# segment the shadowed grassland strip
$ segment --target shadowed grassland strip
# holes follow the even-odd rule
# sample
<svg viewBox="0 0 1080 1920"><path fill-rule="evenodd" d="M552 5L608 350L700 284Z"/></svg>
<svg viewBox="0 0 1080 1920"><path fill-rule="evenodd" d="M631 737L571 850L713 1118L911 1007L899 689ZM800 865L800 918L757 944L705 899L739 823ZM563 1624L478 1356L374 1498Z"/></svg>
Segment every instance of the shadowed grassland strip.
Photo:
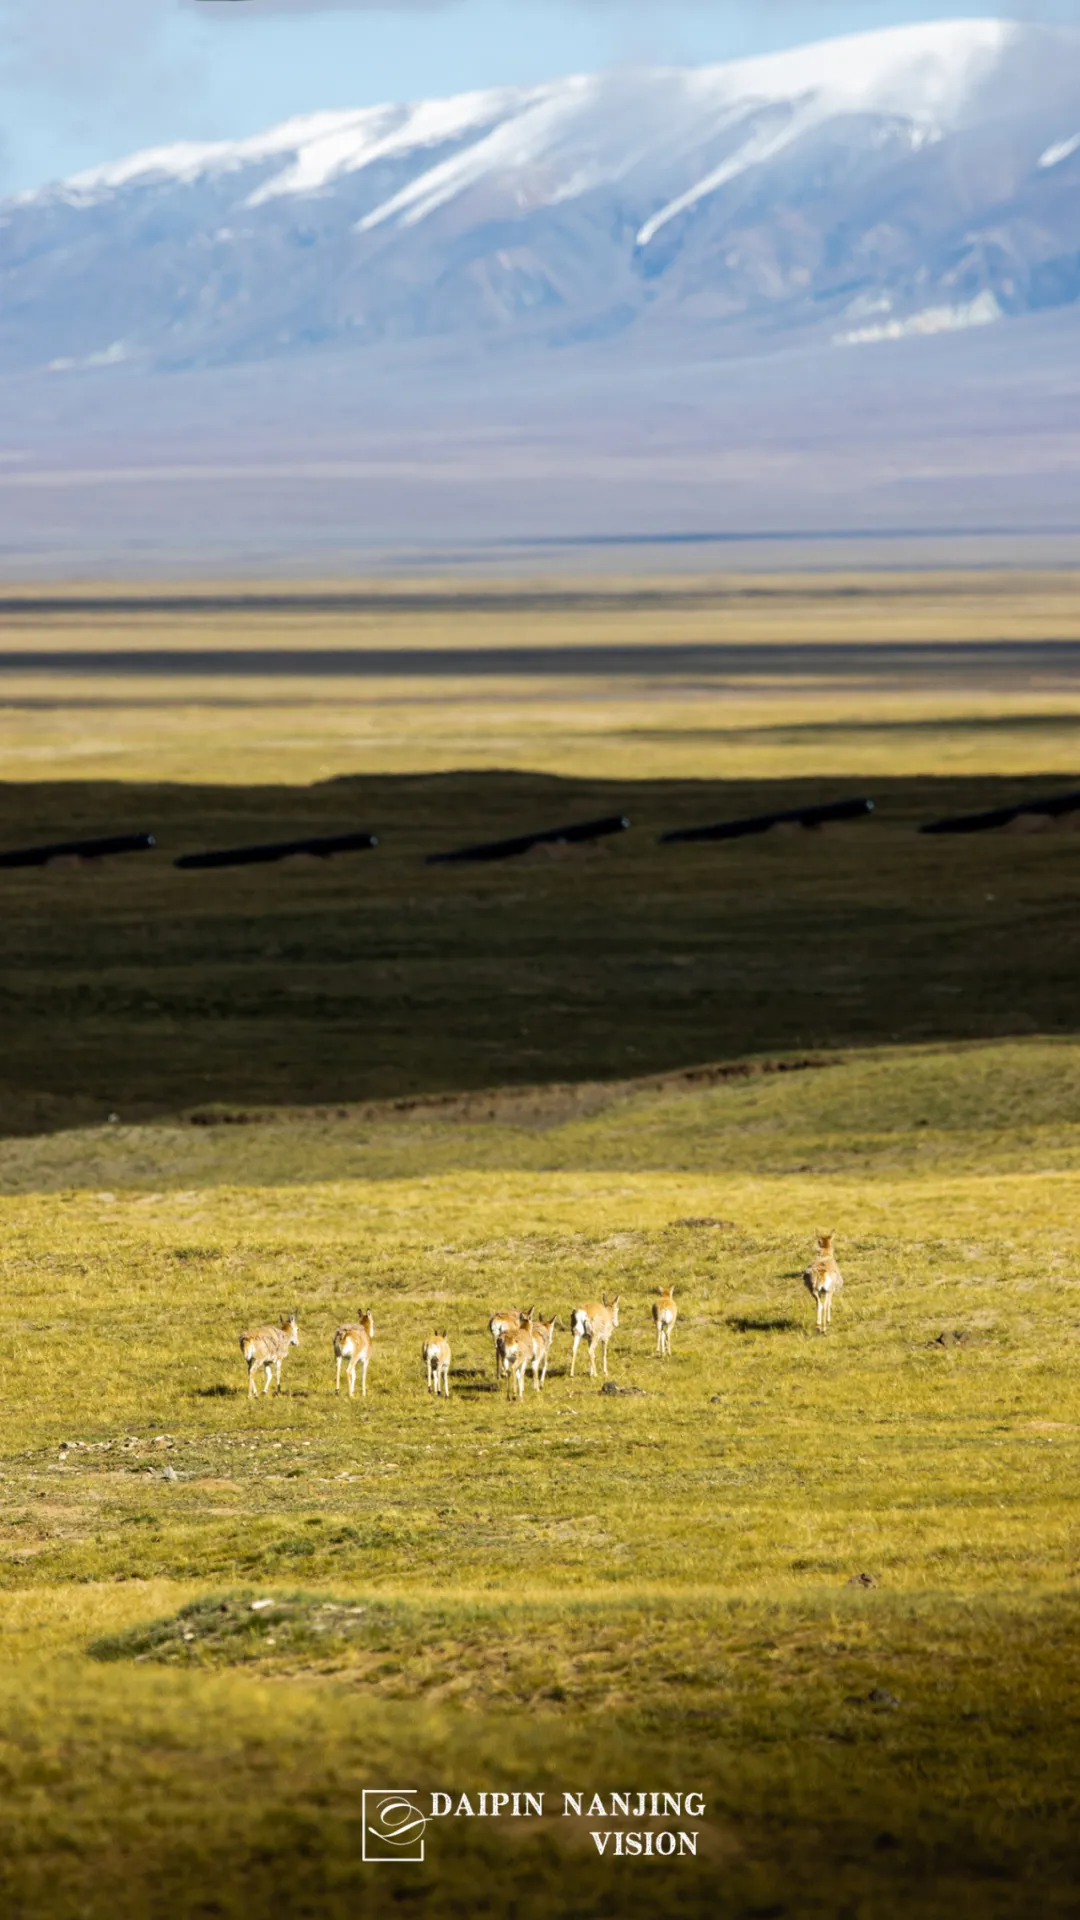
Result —
<svg viewBox="0 0 1080 1920"><path fill-rule="evenodd" d="M237 1616L249 1597L206 1595L175 1615L185 1664L131 1664L155 1633L133 1624L106 1665L80 1657L75 1636L119 1611L130 1620L151 1595L86 1588L69 1602L3 1609L7 1633L27 1643L15 1692L10 1671L0 1680L3 1862L0 1881L11 1911L132 1918L153 1911L234 1916L271 1907L289 1914L396 1913L417 1903L438 1915L603 1913L758 1914L1014 1915L1071 1911L1078 1706L1073 1600L1053 1595L1010 1604L900 1603L879 1594L843 1594L826 1603L667 1597L565 1607L476 1599L416 1607L354 1595L295 1594L280 1607L315 1630L329 1607L361 1608L359 1634L313 1650L259 1615L258 1649L235 1671L209 1651L223 1604ZM542 1821L433 1821L423 1868L363 1868L360 1859L360 1789L400 1778L421 1793L521 1789L545 1794ZM660 1789L703 1793L706 1815L677 1821L564 1817L562 1794ZM597 1857L590 1830L666 1825L699 1830L698 1859L653 1864L650 1877ZM56 1645L59 1632L71 1650L46 1666L31 1650L35 1639Z"/></svg>
<svg viewBox="0 0 1080 1920"><path fill-rule="evenodd" d="M623 1081L703 1062L866 1046L1072 1032L1075 1022L1075 931L1080 835L976 835L957 842L918 835L918 822L952 811L975 811L1045 792L1045 780L875 781L876 815L861 823L715 846L659 847L656 836L669 829L855 794L854 782L569 782L505 775L346 781L311 789L53 787L0 789L0 845L29 845L135 827L156 832L159 847L133 862L5 874L0 939L0 1128L10 1135L119 1117L123 1123L205 1106L344 1104L546 1082ZM490 869L425 869L429 851L625 811L634 827L600 852L559 849L560 859L509 862ZM352 828L379 832L381 847L362 858L202 875L175 871L172 858L192 848L293 839Z"/></svg>

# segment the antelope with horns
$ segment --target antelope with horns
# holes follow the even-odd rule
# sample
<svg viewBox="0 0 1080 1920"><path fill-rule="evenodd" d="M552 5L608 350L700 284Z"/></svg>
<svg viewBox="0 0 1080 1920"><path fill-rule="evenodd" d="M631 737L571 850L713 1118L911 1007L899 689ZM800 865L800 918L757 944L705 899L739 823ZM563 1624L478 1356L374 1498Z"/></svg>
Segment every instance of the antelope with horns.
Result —
<svg viewBox="0 0 1080 1920"><path fill-rule="evenodd" d="M240 1347L248 1368L249 1386L249 1397L257 1397L257 1370L261 1365L265 1370L264 1396L269 1394L272 1377L276 1377L277 1390L281 1391L281 1366L289 1348L299 1345L298 1314L295 1310L291 1315L282 1318L278 1324L261 1326L242 1332L240 1336Z"/></svg>
<svg viewBox="0 0 1080 1920"><path fill-rule="evenodd" d="M532 1321L535 1310L534 1306L524 1311L511 1309L500 1311L493 1314L489 1322L489 1330L495 1343L496 1353L496 1377L506 1371L504 1359L500 1346L504 1336L515 1332Z"/></svg>
<svg viewBox="0 0 1080 1920"><path fill-rule="evenodd" d="M818 1233L815 1257L802 1275L804 1284L816 1303L817 1313L817 1331L825 1333L830 1327L833 1298L842 1290L843 1280L833 1252L834 1233Z"/></svg>
<svg viewBox="0 0 1080 1920"><path fill-rule="evenodd" d="M652 1314L657 1330L657 1344L656 1351L659 1356L670 1357L671 1351L671 1334L678 1316L678 1308L674 1299L675 1288L673 1283L662 1291L652 1306Z"/></svg>
<svg viewBox="0 0 1080 1920"><path fill-rule="evenodd" d="M545 1381L551 1344L557 1320L553 1318L549 1321L530 1319L517 1329L506 1333L500 1339L500 1365L509 1375L509 1395L523 1398L525 1373L531 1368L535 1390L540 1391Z"/></svg>
<svg viewBox="0 0 1080 1920"><path fill-rule="evenodd" d="M340 1393L342 1365L346 1367L349 1397L354 1398L357 1368L361 1370L361 1395L366 1398L366 1380L373 1340L373 1317L370 1309L359 1315L356 1323L341 1325L334 1334L333 1347L336 1364L336 1393Z"/></svg>
<svg viewBox="0 0 1080 1920"><path fill-rule="evenodd" d="M445 1397L449 1397L449 1372L451 1361L451 1351L447 1335L434 1331L423 1345L422 1356L426 1371L428 1389L438 1398L441 1391Z"/></svg>
<svg viewBox="0 0 1080 1920"><path fill-rule="evenodd" d="M608 1346L612 1333L619 1323L618 1314L620 1296L616 1296L609 1307L604 1293L600 1303L593 1302L574 1309L571 1318L571 1329L573 1344L570 1373L573 1378L578 1346L583 1337L588 1343L591 1377L596 1375L596 1349L603 1347L603 1370L606 1377L608 1370Z"/></svg>

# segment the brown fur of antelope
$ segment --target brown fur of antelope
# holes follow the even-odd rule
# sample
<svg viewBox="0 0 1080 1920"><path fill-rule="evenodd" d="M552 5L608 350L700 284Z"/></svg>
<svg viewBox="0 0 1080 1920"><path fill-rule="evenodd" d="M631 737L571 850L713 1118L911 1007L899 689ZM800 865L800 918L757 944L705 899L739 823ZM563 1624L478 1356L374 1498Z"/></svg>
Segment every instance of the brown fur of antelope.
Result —
<svg viewBox="0 0 1080 1920"><path fill-rule="evenodd" d="M589 1303L574 1309L571 1318L571 1329L573 1344L570 1373L573 1378L578 1346L582 1339L587 1339L591 1377L596 1375L596 1352L598 1347L603 1347L603 1370L606 1377L608 1370L608 1346L612 1333L619 1323L618 1312L621 1296L616 1296L609 1307L604 1293L601 1302Z"/></svg>
<svg viewBox="0 0 1080 1920"><path fill-rule="evenodd" d="M834 1233L818 1233L815 1257L802 1275L804 1284L815 1301L817 1312L817 1331L824 1333L829 1330L833 1299L843 1289L843 1279L834 1255Z"/></svg>
<svg viewBox="0 0 1080 1920"><path fill-rule="evenodd" d="M652 1306L652 1316L657 1329L657 1354L663 1357L671 1357L671 1333L678 1317L678 1308L674 1299L675 1286L671 1285L662 1291Z"/></svg>
<svg viewBox="0 0 1080 1920"><path fill-rule="evenodd" d="M283 1317L278 1324L261 1326L242 1332L239 1337L240 1347L248 1368L249 1386L249 1397L257 1397L257 1370L261 1365L265 1370L264 1396L269 1394L272 1377L276 1377L277 1390L281 1391L281 1366L290 1346L299 1345L298 1315L295 1310L291 1315Z"/></svg>
<svg viewBox="0 0 1080 1920"><path fill-rule="evenodd" d="M451 1349L446 1334L434 1331L423 1346L422 1356L426 1371L428 1390L439 1398L441 1381L441 1393L449 1398L449 1373L451 1361Z"/></svg>
<svg viewBox="0 0 1080 1920"><path fill-rule="evenodd" d="M495 1343L496 1355L496 1372L497 1378L506 1371L501 1345L504 1336L515 1332L520 1328L531 1322L535 1311L535 1306L527 1310L508 1309L494 1313L489 1322L489 1330Z"/></svg>
<svg viewBox="0 0 1080 1920"><path fill-rule="evenodd" d="M545 1383L552 1339L557 1319L528 1321L514 1332L506 1333L500 1340L501 1363L510 1376L509 1391L511 1397L523 1398L525 1373L532 1368L534 1388L539 1392Z"/></svg>
<svg viewBox="0 0 1080 1920"><path fill-rule="evenodd" d="M358 1316L357 1322L343 1325L335 1331L333 1348L336 1364L336 1377L335 1392L340 1393L342 1365L345 1365L350 1399L354 1397L357 1368L361 1369L361 1395L366 1398L366 1381L373 1340L373 1317L370 1309Z"/></svg>

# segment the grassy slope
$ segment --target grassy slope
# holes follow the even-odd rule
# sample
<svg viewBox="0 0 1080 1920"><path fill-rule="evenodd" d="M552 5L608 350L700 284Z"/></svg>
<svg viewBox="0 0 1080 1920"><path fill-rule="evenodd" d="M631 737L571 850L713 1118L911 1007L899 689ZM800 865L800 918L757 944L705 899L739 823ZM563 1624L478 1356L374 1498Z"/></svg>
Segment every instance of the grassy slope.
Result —
<svg viewBox="0 0 1080 1920"><path fill-rule="evenodd" d="M10 1187L61 1186L4 1199L3 1271L15 1306L0 1351L4 1580L2 1887L34 1913L142 1915L154 1897L176 1913L371 1911L628 1913L1015 1914L1072 1910L1078 1690L1075 1645L1080 1048L1033 1041L945 1052L892 1052L693 1091L633 1090L597 1111L530 1122L293 1120L236 1129L120 1128L4 1147ZM702 1859L640 1872L597 1862L575 1821L545 1826L507 1860L500 1827L435 1832L425 1872L356 1867L358 1788L400 1778L413 1786L698 1786L709 1798ZM624 1294L612 1374L644 1395L610 1399L565 1374L565 1334L546 1395L513 1407L490 1388L486 1312L508 1299L560 1311L600 1287ZM281 1399L247 1407L236 1329L299 1299L304 1333ZM379 1343L366 1405L334 1401L328 1337L342 1313L373 1303ZM836 1226L848 1284L829 1341L816 1339L797 1275L816 1225ZM434 1319L452 1328L457 1391L447 1407L424 1397L418 1343ZM270 1613L198 1611L156 1646L143 1629L208 1594L298 1596ZM683 1305L671 1365L652 1359L648 1301L659 1280L675 1279ZM111 1660L88 1660L88 1643L112 1635ZM361 1615L318 1611L329 1599L367 1607Z"/></svg>

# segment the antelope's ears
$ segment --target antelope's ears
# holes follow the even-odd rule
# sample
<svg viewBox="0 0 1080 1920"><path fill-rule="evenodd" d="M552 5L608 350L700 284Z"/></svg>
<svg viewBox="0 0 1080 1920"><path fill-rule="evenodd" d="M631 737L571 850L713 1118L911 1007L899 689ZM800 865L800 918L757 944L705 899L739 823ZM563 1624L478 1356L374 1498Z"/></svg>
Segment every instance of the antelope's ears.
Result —
<svg viewBox="0 0 1080 1920"><path fill-rule="evenodd" d="M605 1308L608 1306L606 1291L602 1292L602 1303Z"/></svg>
<svg viewBox="0 0 1080 1920"><path fill-rule="evenodd" d="M613 1308L618 1306L621 1299L621 1295L616 1295L611 1304Z"/></svg>

